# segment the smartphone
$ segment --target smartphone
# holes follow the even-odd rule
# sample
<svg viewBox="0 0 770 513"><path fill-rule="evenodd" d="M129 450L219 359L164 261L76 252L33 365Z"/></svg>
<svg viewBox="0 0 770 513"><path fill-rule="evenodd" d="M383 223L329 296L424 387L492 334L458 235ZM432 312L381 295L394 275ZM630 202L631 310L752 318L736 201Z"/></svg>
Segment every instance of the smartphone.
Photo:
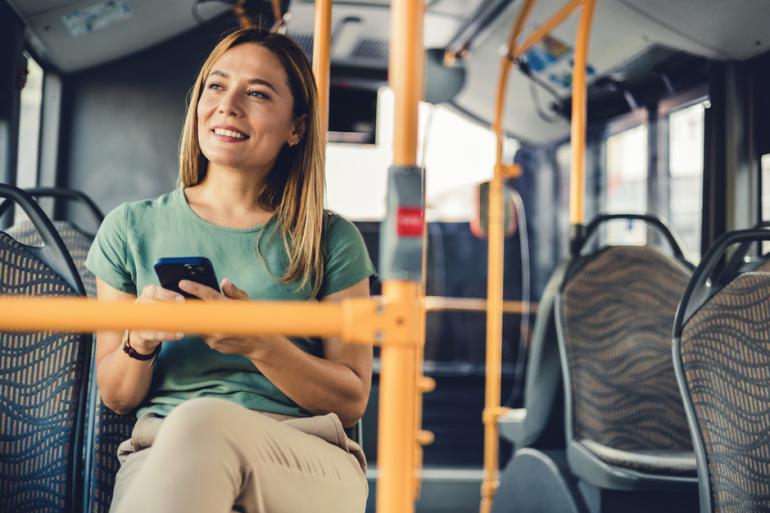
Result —
<svg viewBox="0 0 770 513"><path fill-rule="evenodd" d="M173 258L160 258L154 264L154 268L159 279L160 284L163 288L177 292L187 298L199 299L180 289L178 285L181 280L187 280L197 282L220 292L218 281L212 264L210 260L204 257L175 257Z"/></svg>

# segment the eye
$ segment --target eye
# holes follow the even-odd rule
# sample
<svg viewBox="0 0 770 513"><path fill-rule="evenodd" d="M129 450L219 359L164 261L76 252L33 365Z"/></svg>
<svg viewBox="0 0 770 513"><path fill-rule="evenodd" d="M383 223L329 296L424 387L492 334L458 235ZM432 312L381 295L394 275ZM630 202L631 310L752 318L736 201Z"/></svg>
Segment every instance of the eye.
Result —
<svg viewBox="0 0 770 513"><path fill-rule="evenodd" d="M217 82L211 82L206 85L206 89L219 90L223 89L223 85Z"/></svg>
<svg viewBox="0 0 770 513"><path fill-rule="evenodd" d="M250 90L252 91L248 91L247 95L256 98L269 100L270 96L263 92L258 90Z"/></svg>

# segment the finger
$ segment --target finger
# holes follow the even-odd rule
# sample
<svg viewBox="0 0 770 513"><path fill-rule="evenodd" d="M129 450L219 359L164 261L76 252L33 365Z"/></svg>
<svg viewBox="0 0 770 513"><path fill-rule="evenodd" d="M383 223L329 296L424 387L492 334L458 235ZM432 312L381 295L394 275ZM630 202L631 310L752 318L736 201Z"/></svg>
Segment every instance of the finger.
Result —
<svg viewBox="0 0 770 513"><path fill-rule="evenodd" d="M249 299L247 293L236 286L233 282L228 279L224 279L221 283L221 287L224 294L228 297L232 299L241 300L245 300Z"/></svg>
<svg viewBox="0 0 770 513"><path fill-rule="evenodd" d="M179 283L179 288L184 291L198 298L206 300L212 300L221 299L221 294L217 291L209 287L193 281L187 280L181 280Z"/></svg>
<svg viewBox="0 0 770 513"><path fill-rule="evenodd" d="M178 332L169 332L147 331L140 331L135 334L140 338L144 340L151 341L176 341L185 337L184 333Z"/></svg>

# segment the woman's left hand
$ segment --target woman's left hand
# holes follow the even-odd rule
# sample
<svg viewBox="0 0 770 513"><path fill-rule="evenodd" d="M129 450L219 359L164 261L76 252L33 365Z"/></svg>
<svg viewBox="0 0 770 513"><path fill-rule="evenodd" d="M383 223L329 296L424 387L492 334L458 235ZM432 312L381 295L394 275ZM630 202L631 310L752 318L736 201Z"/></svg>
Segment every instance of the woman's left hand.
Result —
<svg viewBox="0 0 770 513"><path fill-rule="evenodd" d="M247 293L239 288L227 278L220 283L221 293L207 286L188 280L179 281L179 288L184 291L200 299L207 301L249 300ZM258 341L256 337L214 334L202 336L205 343L213 349L224 354L237 354L249 357L255 351Z"/></svg>

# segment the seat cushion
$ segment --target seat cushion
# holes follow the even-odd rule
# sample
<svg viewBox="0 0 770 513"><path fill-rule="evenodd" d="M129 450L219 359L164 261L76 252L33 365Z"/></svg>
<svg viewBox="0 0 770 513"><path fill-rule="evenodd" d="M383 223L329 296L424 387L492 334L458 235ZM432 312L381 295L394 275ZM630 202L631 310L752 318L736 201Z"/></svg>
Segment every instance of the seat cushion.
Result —
<svg viewBox="0 0 770 513"><path fill-rule="evenodd" d="M597 457L606 463L631 470L648 473L683 476L696 476L696 460L693 452L689 451L634 450L622 450L611 448L591 440L584 439L579 442Z"/></svg>

